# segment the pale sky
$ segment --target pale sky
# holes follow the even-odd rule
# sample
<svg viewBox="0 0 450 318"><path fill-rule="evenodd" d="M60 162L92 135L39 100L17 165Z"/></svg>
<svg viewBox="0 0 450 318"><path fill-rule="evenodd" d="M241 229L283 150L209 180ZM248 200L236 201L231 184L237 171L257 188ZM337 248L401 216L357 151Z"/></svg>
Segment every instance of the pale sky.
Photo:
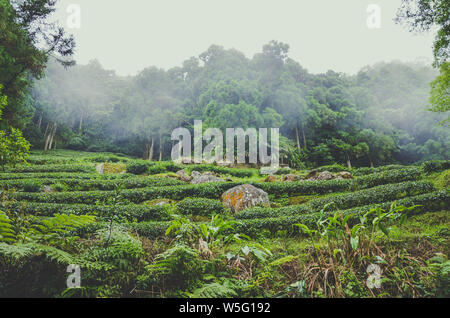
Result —
<svg viewBox="0 0 450 318"><path fill-rule="evenodd" d="M392 21L401 0L61 0L56 16L67 30L74 35L77 43L75 58L81 65L96 57L105 68L115 70L118 75L134 75L146 67L155 66L167 69L180 65L185 60L206 51L211 44L223 45L226 49L235 48L250 58L256 53L261 52L262 46L273 39L290 44L290 57L297 61L312 73L322 73L330 69L351 74L356 73L361 67L381 61L400 60L406 62L425 60L431 64L434 33L418 34L409 33L405 26L397 25ZM377 4L381 10L381 29L369 29L366 22L370 14L366 8L371 4ZM81 25L79 29L68 28L68 16L67 9L70 4L77 4L81 10Z"/></svg>

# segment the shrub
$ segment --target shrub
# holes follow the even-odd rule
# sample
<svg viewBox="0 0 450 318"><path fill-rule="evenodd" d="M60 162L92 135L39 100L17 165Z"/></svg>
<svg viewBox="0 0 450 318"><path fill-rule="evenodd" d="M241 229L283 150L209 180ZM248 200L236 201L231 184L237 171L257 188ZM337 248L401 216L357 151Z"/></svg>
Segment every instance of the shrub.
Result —
<svg viewBox="0 0 450 318"><path fill-rule="evenodd" d="M12 165L14 168L18 163L25 162L29 155L29 151L31 144L22 136L22 132L18 129L11 127L9 132L4 131L0 129L0 164L5 172L5 165Z"/></svg>
<svg viewBox="0 0 450 318"><path fill-rule="evenodd" d="M220 201L211 199L199 198L186 198L177 204L177 208L180 213L186 215L196 215L211 216L215 214L222 214L225 210L224 205Z"/></svg>
<svg viewBox="0 0 450 318"><path fill-rule="evenodd" d="M86 144L84 139L78 136L77 136L73 138L66 144L66 148L68 149L75 150L83 150L86 148Z"/></svg>
<svg viewBox="0 0 450 318"><path fill-rule="evenodd" d="M6 170L7 172L18 173L52 172L81 172L79 173L87 172L85 173L92 172L96 172L95 168L91 165L81 164L63 164L59 165L55 164L53 165L25 165L17 166L14 168L10 168Z"/></svg>
<svg viewBox="0 0 450 318"><path fill-rule="evenodd" d="M304 214L318 212L327 204L334 203L331 208L346 209L357 206L361 206L395 200L403 198L407 196L412 196L429 192L434 190L432 183L423 181L415 182L416 181L403 182L405 183L383 185L372 188L344 194L315 199L310 201L306 204L288 206L276 209L270 208L252 208L242 211L235 216L241 219L263 218Z"/></svg>
<svg viewBox="0 0 450 318"><path fill-rule="evenodd" d="M394 164L393 165L389 165L377 167L367 167L357 168L352 170L352 174L355 176L361 176L376 173L394 170L403 169L408 167L406 166Z"/></svg>
<svg viewBox="0 0 450 318"><path fill-rule="evenodd" d="M245 177L251 177L253 174L253 170L249 169L239 169L220 166L201 164L200 165L196 165L188 167L187 170L191 171L195 171L202 172L209 171L214 172L220 174L227 174L232 176L244 178Z"/></svg>
<svg viewBox="0 0 450 318"><path fill-rule="evenodd" d="M156 256L154 263L146 267L147 273L139 278L140 285L145 288L148 289L150 285L156 284L155 285L171 289L186 289L193 285L200 277L202 273L201 261L199 256L199 252L183 244L177 244L177 245Z"/></svg>
<svg viewBox="0 0 450 318"><path fill-rule="evenodd" d="M427 161L423 163L422 167L423 167L424 172L429 173L433 172L437 172L445 170L450 169L450 160L430 160L432 161Z"/></svg>
<svg viewBox="0 0 450 318"><path fill-rule="evenodd" d="M348 171L349 169L348 167L338 164L335 164L331 165L327 165L319 167L313 170L316 170L320 172L326 171L333 172Z"/></svg>
<svg viewBox="0 0 450 318"><path fill-rule="evenodd" d="M421 169L416 167L411 167L403 169L393 170L376 173L360 177L355 179L353 189L362 188L370 188L379 185L391 183L396 183L413 180L418 180L421 176Z"/></svg>
<svg viewBox="0 0 450 318"><path fill-rule="evenodd" d="M21 191L22 190L26 192L39 192L42 190L42 186L43 186L42 182L37 180L28 180L23 183Z"/></svg>
<svg viewBox="0 0 450 318"><path fill-rule="evenodd" d="M126 170L129 174L130 173L137 175L142 174L147 172L152 165L150 162L140 161L130 161L132 162L128 162L126 166Z"/></svg>
<svg viewBox="0 0 450 318"><path fill-rule="evenodd" d="M310 228L316 228L317 222L320 218L320 213L314 213L300 214L267 218L249 219L241 220L235 227L235 231L255 237L259 236L265 229L274 234L279 231L285 231L289 235L296 235L298 229L294 229L294 224L299 223L304 224ZM450 194L445 190L443 191L437 191L416 196L402 199L395 201L399 206L412 207L418 205L407 214L416 214L426 212L439 211L447 208L450 204ZM367 205L346 210L340 212L344 217L349 216L350 222L357 222L362 215L374 208L380 207L385 210L389 210L394 201L371 205ZM335 212L326 212L325 216L333 214Z"/></svg>
<svg viewBox="0 0 450 318"><path fill-rule="evenodd" d="M10 209L18 212L22 211L28 214L38 216L51 216L58 213L80 215L91 214L103 216L104 215L114 215L119 216L131 222L136 221L140 222L153 220L158 221L171 220L172 208L170 205L156 206L151 206L131 204L121 205L99 205L77 204L51 203L44 203L28 202L26 203L18 202L11 205Z"/></svg>

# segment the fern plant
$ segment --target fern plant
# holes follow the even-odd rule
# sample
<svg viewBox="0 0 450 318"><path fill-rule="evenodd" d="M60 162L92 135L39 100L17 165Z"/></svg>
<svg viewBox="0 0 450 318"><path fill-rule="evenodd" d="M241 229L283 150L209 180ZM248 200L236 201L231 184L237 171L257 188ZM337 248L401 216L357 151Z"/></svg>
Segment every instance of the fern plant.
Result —
<svg viewBox="0 0 450 318"><path fill-rule="evenodd" d="M15 240L15 235L11 221L4 212L0 210L0 242L9 243L13 243Z"/></svg>
<svg viewBox="0 0 450 318"><path fill-rule="evenodd" d="M191 298L231 298L238 297L238 295L236 291L229 286L225 285L226 284L213 283L209 283L197 289L191 294L190 295Z"/></svg>
<svg viewBox="0 0 450 318"><path fill-rule="evenodd" d="M148 276L155 277L157 282L162 283L167 286L175 288L186 288L194 283L200 276L202 268L202 262L199 257L199 252L184 244L178 244L157 256L153 264L147 266Z"/></svg>

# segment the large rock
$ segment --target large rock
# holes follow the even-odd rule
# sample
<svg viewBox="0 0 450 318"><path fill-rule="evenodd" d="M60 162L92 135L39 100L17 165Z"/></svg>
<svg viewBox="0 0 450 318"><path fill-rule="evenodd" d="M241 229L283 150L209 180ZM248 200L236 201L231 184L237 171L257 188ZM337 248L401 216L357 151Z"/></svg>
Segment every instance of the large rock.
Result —
<svg viewBox="0 0 450 318"><path fill-rule="evenodd" d="M318 180L329 180L333 179L333 176L331 172L327 171L322 171L324 172L320 172L316 178Z"/></svg>
<svg viewBox="0 0 450 318"><path fill-rule="evenodd" d="M184 169L182 170L181 170L177 172L176 173L177 177L181 180L185 182L190 182L192 178L188 175L186 171Z"/></svg>
<svg viewBox="0 0 450 318"><path fill-rule="evenodd" d="M196 171L192 171L192 174L191 172L192 179L191 184L199 184L213 182L225 182L225 180L212 174L208 173L200 174L200 173Z"/></svg>
<svg viewBox="0 0 450 318"><path fill-rule="evenodd" d="M275 176L274 175L270 175L266 177L264 181L265 182L276 182L277 180Z"/></svg>
<svg viewBox="0 0 450 318"><path fill-rule="evenodd" d="M191 177L193 177L193 178L201 176L201 173L197 171L192 171L191 173Z"/></svg>
<svg viewBox="0 0 450 318"><path fill-rule="evenodd" d="M337 173L337 178L348 179L353 179L353 177L350 172L344 171L340 171L342 172Z"/></svg>
<svg viewBox="0 0 450 318"><path fill-rule="evenodd" d="M309 171L306 177L306 179L315 179L319 173L318 172L317 170L313 170Z"/></svg>
<svg viewBox="0 0 450 318"><path fill-rule="evenodd" d="M283 175L282 178L283 181L296 181L300 178L296 175L292 174L286 174L288 175Z"/></svg>
<svg viewBox="0 0 450 318"><path fill-rule="evenodd" d="M244 184L232 188L222 194L221 198L224 205L231 209L235 213L248 208L256 206L264 206L269 207L270 205L268 194L264 191L249 184Z"/></svg>
<svg viewBox="0 0 450 318"><path fill-rule="evenodd" d="M98 164L96 167L97 172L100 174L104 174L104 163L100 163L102 164Z"/></svg>

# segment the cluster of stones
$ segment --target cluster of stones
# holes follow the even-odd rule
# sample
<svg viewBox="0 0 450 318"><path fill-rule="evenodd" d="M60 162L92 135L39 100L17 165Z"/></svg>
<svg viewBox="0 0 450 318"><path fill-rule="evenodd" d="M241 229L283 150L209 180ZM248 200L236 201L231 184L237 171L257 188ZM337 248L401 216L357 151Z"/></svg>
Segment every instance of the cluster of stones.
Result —
<svg viewBox="0 0 450 318"><path fill-rule="evenodd" d="M213 182L220 182L231 181L231 179L224 179L220 177L220 175L208 171L203 173L201 173L197 171L192 171L191 175L190 177L184 169L179 171L176 174L179 179L185 182L193 184L199 184Z"/></svg>
<svg viewBox="0 0 450 318"><path fill-rule="evenodd" d="M317 170L311 170L306 177L307 180L322 180L343 179L352 179L353 177L350 172L344 171L339 172L334 174L328 171L324 171L319 173Z"/></svg>
<svg viewBox="0 0 450 318"><path fill-rule="evenodd" d="M269 207L270 205L268 194L264 191L250 184L244 184L232 188L222 194L221 199L225 206L231 209L235 213L248 208L256 206L264 206ZM280 175L280 181L287 182L310 180L321 180L344 179L352 179L352 175L346 171L339 172L335 174L328 171L319 172L315 170L311 170L304 180L300 176L293 174ZM197 171L192 171L190 177L184 169L176 173L177 177L185 182L193 184L198 184L212 182L218 182L231 181L231 179L223 179L219 175L212 172L207 172L201 173ZM273 175L266 176L265 182L276 182L278 181L277 177Z"/></svg>

